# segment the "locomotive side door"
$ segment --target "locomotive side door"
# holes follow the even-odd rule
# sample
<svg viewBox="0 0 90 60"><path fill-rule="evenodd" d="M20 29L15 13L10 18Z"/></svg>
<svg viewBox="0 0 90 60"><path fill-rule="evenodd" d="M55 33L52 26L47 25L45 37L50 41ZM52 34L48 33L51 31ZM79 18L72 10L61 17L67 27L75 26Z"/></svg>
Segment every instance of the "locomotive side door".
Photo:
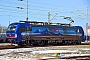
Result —
<svg viewBox="0 0 90 60"><path fill-rule="evenodd" d="M26 42L25 40L26 45L30 44L31 37L30 34L32 30L31 26L26 26L25 29L26 27L25 31L26 35Z"/></svg>
<svg viewBox="0 0 90 60"><path fill-rule="evenodd" d="M30 42L28 41L30 40L30 36L31 30L32 30L30 26L21 26L19 30L20 34L21 32L21 36L22 42L20 43L27 44L27 46Z"/></svg>

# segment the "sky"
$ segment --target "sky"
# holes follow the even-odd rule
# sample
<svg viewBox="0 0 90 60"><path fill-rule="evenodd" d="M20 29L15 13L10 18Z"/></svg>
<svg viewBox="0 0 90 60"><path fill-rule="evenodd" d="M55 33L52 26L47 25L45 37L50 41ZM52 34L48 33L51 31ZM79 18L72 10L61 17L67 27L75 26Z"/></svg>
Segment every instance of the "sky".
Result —
<svg viewBox="0 0 90 60"><path fill-rule="evenodd" d="M72 25L78 25L83 27L85 31L86 27L86 26L87 21L89 26L90 24L90 16L89 18L90 14L90 0L28 0L28 17L29 19L27 20L32 21L39 21L48 22L48 14L50 11L50 19L52 23L54 22L58 23L56 22L61 23L70 23L70 21L66 19L63 18L65 17L71 17L72 20L74 20L74 24L73 22ZM21 20L26 20L27 14L27 0L20 1L18 0L0 0L0 21L1 19L0 25L8 26L9 24L9 20L10 22L10 23L17 22L19 22ZM16 8L18 7L22 7L24 9Z"/></svg>

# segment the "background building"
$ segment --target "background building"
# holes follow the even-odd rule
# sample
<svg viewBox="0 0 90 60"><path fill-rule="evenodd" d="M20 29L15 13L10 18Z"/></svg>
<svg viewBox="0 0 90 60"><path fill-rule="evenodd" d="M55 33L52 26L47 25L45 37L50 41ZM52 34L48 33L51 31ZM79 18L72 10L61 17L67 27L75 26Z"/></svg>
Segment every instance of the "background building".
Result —
<svg viewBox="0 0 90 60"><path fill-rule="evenodd" d="M90 26L88 26L88 36L90 36Z"/></svg>
<svg viewBox="0 0 90 60"><path fill-rule="evenodd" d="M5 33L7 28L8 27L0 25L0 33Z"/></svg>

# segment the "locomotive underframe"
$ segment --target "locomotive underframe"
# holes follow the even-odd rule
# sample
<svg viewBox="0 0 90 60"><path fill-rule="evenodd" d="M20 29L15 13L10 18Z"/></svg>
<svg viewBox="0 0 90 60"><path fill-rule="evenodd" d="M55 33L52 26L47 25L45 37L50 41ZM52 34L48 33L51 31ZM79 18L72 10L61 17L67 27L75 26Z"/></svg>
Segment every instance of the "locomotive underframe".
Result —
<svg viewBox="0 0 90 60"><path fill-rule="evenodd" d="M80 44L81 43L81 39L80 41L81 37L79 36L22 36L24 42L27 41L29 41L30 44L35 45L42 45L55 44Z"/></svg>

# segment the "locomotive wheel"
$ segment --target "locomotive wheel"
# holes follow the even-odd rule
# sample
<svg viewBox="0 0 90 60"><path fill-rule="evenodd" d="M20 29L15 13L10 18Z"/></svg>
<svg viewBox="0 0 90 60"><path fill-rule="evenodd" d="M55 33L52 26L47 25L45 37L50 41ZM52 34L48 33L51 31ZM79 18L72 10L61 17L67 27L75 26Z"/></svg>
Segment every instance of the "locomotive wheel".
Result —
<svg viewBox="0 0 90 60"><path fill-rule="evenodd" d="M81 41L76 41L77 44L81 44Z"/></svg>
<svg viewBox="0 0 90 60"><path fill-rule="evenodd" d="M73 45L76 45L77 44L75 40L73 43Z"/></svg>
<svg viewBox="0 0 90 60"><path fill-rule="evenodd" d="M44 46L47 45L47 41L43 40L42 41L38 41L38 45L40 46Z"/></svg>
<svg viewBox="0 0 90 60"><path fill-rule="evenodd" d="M5 42L10 43L14 43L14 41L9 39Z"/></svg>

